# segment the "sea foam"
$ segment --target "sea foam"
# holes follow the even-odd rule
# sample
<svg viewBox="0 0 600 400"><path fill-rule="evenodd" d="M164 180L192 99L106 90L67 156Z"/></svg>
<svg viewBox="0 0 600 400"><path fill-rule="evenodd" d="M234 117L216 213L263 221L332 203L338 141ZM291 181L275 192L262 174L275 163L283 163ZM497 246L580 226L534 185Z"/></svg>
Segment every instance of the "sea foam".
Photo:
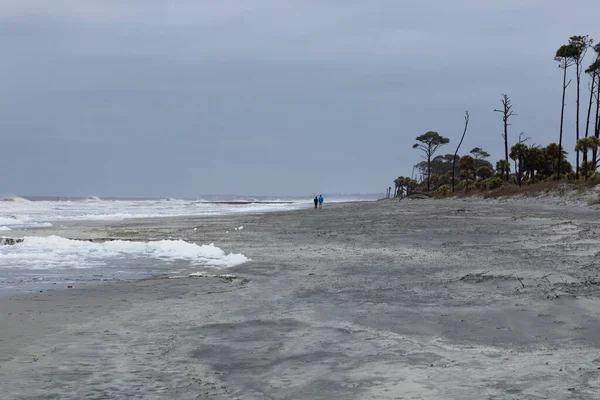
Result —
<svg viewBox="0 0 600 400"><path fill-rule="evenodd" d="M207 267L223 268L237 266L249 260L242 254L228 254L213 244L205 245L199 245L181 240L166 240L145 242L125 241L118 240L96 243L87 241L73 240L57 236L46 237L25 237L23 242L13 245L0 247L0 268L54 269L81 268L92 268L102 266L111 266L111 262L116 262L120 259L152 259L170 262L178 260L188 261L192 264Z"/></svg>

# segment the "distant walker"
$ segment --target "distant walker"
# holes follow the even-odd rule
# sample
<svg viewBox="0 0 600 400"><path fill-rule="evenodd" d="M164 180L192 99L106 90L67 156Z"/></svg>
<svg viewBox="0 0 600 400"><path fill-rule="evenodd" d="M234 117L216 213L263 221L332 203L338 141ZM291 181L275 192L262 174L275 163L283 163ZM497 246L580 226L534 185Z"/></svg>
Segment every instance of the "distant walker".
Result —
<svg viewBox="0 0 600 400"><path fill-rule="evenodd" d="M318 204L319 209L321 209L323 204L324 200L322 195L319 195L318 200L319 206Z"/></svg>
<svg viewBox="0 0 600 400"><path fill-rule="evenodd" d="M314 201L314 206L316 210L319 202L319 201L317 196L315 196Z"/></svg>

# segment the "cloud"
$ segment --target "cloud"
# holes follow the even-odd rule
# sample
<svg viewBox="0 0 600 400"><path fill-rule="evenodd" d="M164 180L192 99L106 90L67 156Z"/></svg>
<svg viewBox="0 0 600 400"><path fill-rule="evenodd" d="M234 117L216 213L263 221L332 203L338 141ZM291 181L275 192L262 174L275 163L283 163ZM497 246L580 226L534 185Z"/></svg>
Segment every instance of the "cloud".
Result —
<svg viewBox="0 0 600 400"><path fill-rule="evenodd" d="M0 5L0 46L4 53L0 86L0 140L9 144L10 160L0 160L1 167L9 167L32 148L41 155L40 143L51 142L56 171L74 170L96 179L87 183L83 194L81 180L69 175L56 176L53 182L28 179L47 164L48 158L33 157L3 184L10 193L69 194L186 196L201 193L301 194L316 191L381 191L396 175L408 175L419 158L410 147L416 135L434 129L454 140L461 131L464 109L470 110L472 121L464 147L483 146L496 160L502 156L501 120L491 111L498 106L501 92L511 95L518 116L514 118L511 135L524 131L538 144L557 140L560 99L560 74L552 53L573 34L593 33L600 5L586 0L566 14L560 1L454 1L429 0L417 2L340 0L283 2L278 0L165 1L41 1L4 1ZM573 93L568 94L567 148L573 145ZM91 166L86 144L100 153Z"/></svg>

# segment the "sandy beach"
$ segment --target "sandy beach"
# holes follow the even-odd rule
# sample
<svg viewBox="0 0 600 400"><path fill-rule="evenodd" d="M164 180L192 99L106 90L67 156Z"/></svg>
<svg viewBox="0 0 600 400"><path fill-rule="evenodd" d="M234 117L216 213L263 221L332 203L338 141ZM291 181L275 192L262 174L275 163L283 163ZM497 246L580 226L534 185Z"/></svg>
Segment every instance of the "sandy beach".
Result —
<svg viewBox="0 0 600 400"><path fill-rule="evenodd" d="M56 233L69 238L152 240L174 237L200 244L213 243L226 251L245 254L251 261L225 270L194 268L183 262L177 272L145 279L13 295L0 298L0 392L3 399L486 399L600 399L600 222L600 210L595 207L422 200L327 205L321 210L312 209L259 215L141 219L105 224L73 224ZM229 273L236 277L209 276Z"/></svg>

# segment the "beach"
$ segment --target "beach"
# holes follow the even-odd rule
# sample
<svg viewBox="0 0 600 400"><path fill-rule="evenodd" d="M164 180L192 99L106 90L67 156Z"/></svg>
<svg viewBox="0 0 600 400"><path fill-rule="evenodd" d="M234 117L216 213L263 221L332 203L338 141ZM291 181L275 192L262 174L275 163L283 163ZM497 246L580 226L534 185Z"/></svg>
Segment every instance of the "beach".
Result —
<svg viewBox="0 0 600 400"><path fill-rule="evenodd" d="M311 208L251 215L193 216L128 219L122 221L63 225L57 234L74 239L146 241L177 238L200 245L213 243L227 253L243 254L249 261L230 267L203 267L184 262L152 277L51 288L40 292L10 294L0 298L0 391L3 399L515 399L599 399L600 387L600 228L598 207L446 200L405 200L327 204L319 211ZM30 228L30 235L51 234L53 228Z"/></svg>

